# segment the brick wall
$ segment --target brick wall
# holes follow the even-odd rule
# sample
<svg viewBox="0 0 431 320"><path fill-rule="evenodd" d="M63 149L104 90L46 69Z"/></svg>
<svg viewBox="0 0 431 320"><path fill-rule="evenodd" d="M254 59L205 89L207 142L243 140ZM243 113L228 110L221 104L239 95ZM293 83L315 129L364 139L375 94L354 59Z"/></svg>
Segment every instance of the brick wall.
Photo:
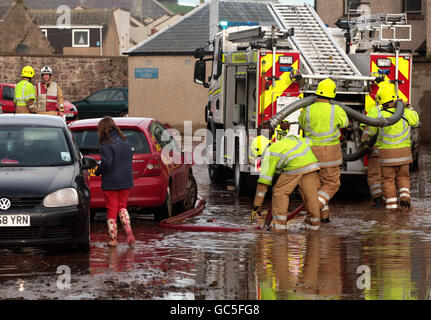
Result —
<svg viewBox="0 0 431 320"><path fill-rule="evenodd" d="M80 100L97 90L108 87L117 86L128 87L128 62L127 57L110 57L88 56L42 56L36 55L22 56L0 55L0 83L17 83L20 79L21 70L24 66L29 65L35 69L36 74L33 82L34 84L41 80L39 72L44 65L48 65L53 69L54 75L53 80L59 83L64 93L66 100L73 101Z"/></svg>

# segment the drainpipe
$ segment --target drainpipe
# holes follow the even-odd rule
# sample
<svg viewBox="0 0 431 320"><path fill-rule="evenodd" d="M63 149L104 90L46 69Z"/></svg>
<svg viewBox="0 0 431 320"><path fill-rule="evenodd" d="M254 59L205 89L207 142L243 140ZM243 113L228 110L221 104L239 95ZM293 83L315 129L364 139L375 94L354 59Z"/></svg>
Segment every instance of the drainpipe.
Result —
<svg viewBox="0 0 431 320"><path fill-rule="evenodd" d="M103 31L103 26L101 27L99 27L100 33L100 56L104 55L103 54L103 34L102 29Z"/></svg>

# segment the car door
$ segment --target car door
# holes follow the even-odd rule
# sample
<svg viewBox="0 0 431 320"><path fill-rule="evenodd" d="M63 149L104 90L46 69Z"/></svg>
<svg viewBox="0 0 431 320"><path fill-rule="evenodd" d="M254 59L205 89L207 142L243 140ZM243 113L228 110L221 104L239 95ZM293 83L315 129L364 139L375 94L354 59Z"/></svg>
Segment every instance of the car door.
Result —
<svg viewBox="0 0 431 320"><path fill-rule="evenodd" d="M2 86L2 91L1 95L2 99L1 103L2 105L2 111L4 112L8 112L12 113L15 111L14 100L14 88L9 86Z"/></svg>
<svg viewBox="0 0 431 320"><path fill-rule="evenodd" d="M186 180L187 176L185 172L187 166L183 165L184 160L180 148L173 137L165 127L156 121L151 125L150 130L160 147L160 152L163 163L167 166L170 173L170 177L172 178L172 199L174 203L179 201L184 198L186 190Z"/></svg>
<svg viewBox="0 0 431 320"><path fill-rule="evenodd" d="M127 95L125 91L121 89L113 89L109 98L110 105L106 108L110 111L112 115L110 116L120 117L129 115L128 114L128 99Z"/></svg>

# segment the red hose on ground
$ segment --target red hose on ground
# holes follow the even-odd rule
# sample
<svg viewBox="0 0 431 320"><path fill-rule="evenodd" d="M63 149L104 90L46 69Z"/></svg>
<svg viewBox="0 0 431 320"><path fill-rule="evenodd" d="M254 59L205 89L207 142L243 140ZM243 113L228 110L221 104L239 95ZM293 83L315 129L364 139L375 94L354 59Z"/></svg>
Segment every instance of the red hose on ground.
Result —
<svg viewBox="0 0 431 320"><path fill-rule="evenodd" d="M212 226L192 225L176 224L176 223L195 216L201 214L205 207L206 202L202 197L198 196L198 200L194 208L188 211L182 213L173 217L168 218L161 221L158 224L160 227L169 228L187 231L206 232L239 232L247 230L262 229L258 227L252 228L238 228L228 227ZM305 205L301 205L296 209L288 216L287 220L289 220L299 213Z"/></svg>

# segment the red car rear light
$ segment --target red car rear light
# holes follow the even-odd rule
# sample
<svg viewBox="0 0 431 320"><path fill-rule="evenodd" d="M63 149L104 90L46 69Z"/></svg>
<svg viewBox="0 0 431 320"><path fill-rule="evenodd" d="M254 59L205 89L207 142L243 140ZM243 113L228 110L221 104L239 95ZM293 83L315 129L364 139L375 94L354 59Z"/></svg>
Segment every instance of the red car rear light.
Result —
<svg viewBox="0 0 431 320"><path fill-rule="evenodd" d="M161 173L161 168L160 161L159 157L155 156L151 157L148 163L146 168L143 173L143 176L159 176Z"/></svg>

